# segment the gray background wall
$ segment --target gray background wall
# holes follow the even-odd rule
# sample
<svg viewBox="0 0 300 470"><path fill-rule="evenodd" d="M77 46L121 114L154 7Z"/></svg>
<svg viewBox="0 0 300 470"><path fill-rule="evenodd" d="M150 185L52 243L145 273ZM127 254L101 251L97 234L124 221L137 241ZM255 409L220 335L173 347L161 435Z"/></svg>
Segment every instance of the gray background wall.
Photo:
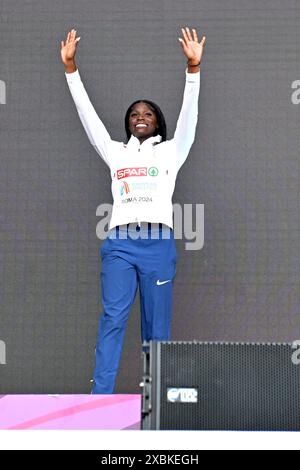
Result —
<svg viewBox="0 0 300 470"><path fill-rule="evenodd" d="M114 139L125 140L123 117L129 104L140 96L158 102L166 116L169 139L173 134L180 108L184 82L185 59L178 41L181 26L189 25L208 37L203 63L197 135L188 159L178 176L174 202L205 205L205 244L201 251L185 251L185 240L177 240L179 258L174 301L173 340L291 341L299 338L299 250L300 246L299 201L299 106L292 103L292 83L300 77L300 2L295 0L157 0L145 1L47 0L1 0L0 5L0 79L6 83L6 104L0 104L0 298L1 306L0 339L6 342L6 365L0 365L0 393L90 393L89 380L92 376L98 316L101 311L99 277L101 268L98 253L101 242L96 235L96 206L111 200L109 171L88 142L68 90L60 57L60 42L73 26L81 37L77 55L78 68L93 104ZM140 376L139 305L137 298L128 326L117 391L124 393L138 392Z"/></svg>

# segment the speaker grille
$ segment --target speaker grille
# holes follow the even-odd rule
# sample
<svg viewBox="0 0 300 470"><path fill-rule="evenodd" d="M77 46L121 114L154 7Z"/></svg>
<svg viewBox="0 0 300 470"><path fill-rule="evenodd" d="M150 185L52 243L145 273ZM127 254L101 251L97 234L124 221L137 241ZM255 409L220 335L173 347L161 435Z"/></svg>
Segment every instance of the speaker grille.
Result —
<svg viewBox="0 0 300 470"><path fill-rule="evenodd" d="M192 429L215 430L300 430L300 365L293 364L292 359L293 350L289 344L218 343L184 342L160 342L158 352L160 367L159 380L160 400L159 429ZM173 387L198 388L198 403L172 403L167 401L167 389Z"/></svg>

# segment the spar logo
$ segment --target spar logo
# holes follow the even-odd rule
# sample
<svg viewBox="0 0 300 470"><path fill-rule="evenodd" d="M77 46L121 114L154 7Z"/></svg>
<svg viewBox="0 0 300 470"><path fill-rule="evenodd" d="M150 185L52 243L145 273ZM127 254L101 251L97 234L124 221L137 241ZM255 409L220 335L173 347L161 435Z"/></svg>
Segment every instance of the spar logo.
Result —
<svg viewBox="0 0 300 470"><path fill-rule="evenodd" d="M150 169L149 167L148 174L151 176L157 176L158 174L158 169L155 167L151 167Z"/></svg>
<svg viewBox="0 0 300 470"><path fill-rule="evenodd" d="M129 186L127 182L123 180L122 185L120 189L120 195L122 196L125 194L123 193L128 194L130 191Z"/></svg>
<svg viewBox="0 0 300 470"><path fill-rule="evenodd" d="M131 168L126 168L118 170L117 171L117 178L118 180L122 179L126 177L136 177L145 176L149 175L153 177L158 175L159 171L156 167L150 167L149 169L146 167L129 167Z"/></svg>
<svg viewBox="0 0 300 470"><path fill-rule="evenodd" d="M127 177L131 177L136 176L136 177L141 176L147 176L147 167L130 167L132 168L127 168L121 169L117 171L117 178L120 179Z"/></svg>

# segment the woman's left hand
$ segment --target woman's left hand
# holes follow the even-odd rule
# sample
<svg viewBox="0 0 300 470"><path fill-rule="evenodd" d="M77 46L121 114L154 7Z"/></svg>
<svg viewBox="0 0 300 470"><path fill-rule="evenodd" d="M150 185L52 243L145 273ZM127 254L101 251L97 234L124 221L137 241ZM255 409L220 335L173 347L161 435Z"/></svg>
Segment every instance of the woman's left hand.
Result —
<svg viewBox="0 0 300 470"><path fill-rule="evenodd" d="M181 43L183 51L188 60L191 65L195 65L200 63L203 54L206 38L204 35L200 43L198 42L198 38L196 30L192 28L193 36L188 27L185 28L181 28L183 38L178 38Z"/></svg>

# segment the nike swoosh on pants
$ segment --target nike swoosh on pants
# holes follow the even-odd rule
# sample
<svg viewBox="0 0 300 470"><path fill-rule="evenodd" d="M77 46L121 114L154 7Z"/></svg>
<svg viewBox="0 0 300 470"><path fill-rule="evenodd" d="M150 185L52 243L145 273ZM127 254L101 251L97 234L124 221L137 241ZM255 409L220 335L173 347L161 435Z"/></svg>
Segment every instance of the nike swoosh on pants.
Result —
<svg viewBox="0 0 300 470"><path fill-rule="evenodd" d="M171 282L171 280L161 281L157 280L156 284L158 285L162 285L166 283Z"/></svg>

